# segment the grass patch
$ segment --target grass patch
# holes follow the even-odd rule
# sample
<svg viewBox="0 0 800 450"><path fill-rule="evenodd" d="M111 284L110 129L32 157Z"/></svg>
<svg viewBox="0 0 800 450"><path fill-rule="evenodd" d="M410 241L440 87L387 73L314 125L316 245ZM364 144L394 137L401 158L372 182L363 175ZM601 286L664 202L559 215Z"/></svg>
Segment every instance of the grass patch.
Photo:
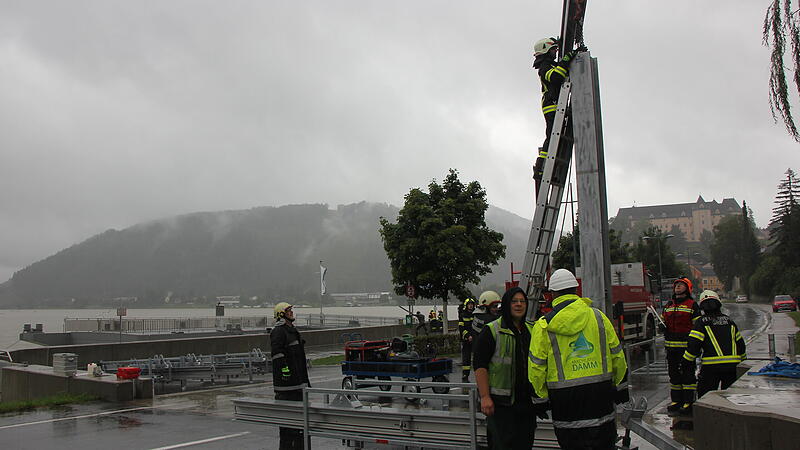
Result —
<svg viewBox="0 0 800 450"><path fill-rule="evenodd" d="M344 360L345 356L343 354L339 355L333 355L325 357L312 360L312 365L315 366L334 365L338 365Z"/></svg>
<svg viewBox="0 0 800 450"><path fill-rule="evenodd" d="M800 311L795 311L793 312L789 312L788 315L794 320L796 325L800 328ZM800 351L800 332L799 332L795 334L795 352Z"/></svg>
<svg viewBox="0 0 800 450"><path fill-rule="evenodd" d="M97 400L97 396L85 394L75 394L62 393L50 396L27 401L7 402L0 402L0 413L12 412L30 410L42 407L51 407L68 404L82 403Z"/></svg>

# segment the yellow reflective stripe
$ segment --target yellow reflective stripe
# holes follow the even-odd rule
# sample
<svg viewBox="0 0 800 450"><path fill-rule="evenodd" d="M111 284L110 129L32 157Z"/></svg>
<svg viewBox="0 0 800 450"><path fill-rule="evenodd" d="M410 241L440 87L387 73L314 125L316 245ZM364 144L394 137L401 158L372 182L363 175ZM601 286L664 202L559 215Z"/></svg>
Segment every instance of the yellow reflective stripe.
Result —
<svg viewBox="0 0 800 450"><path fill-rule="evenodd" d="M685 384L681 387L683 387L683 390L696 390L697 385L695 384Z"/></svg>
<svg viewBox="0 0 800 450"><path fill-rule="evenodd" d="M675 348L684 347L688 346L686 341L665 341L665 346L668 347Z"/></svg>
<svg viewBox="0 0 800 450"><path fill-rule="evenodd" d="M689 337L693 337L699 340L704 340L705 336L703 333L698 330L693 330L689 333Z"/></svg>
<svg viewBox="0 0 800 450"><path fill-rule="evenodd" d="M699 319L701 316L696 316L698 317L693 317L692 320L693 322Z"/></svg>
<svg viewBox="0 0 800 450"><path fill-rule="evenodd" d="M539 157L542 158L546 158L548 154L547 151L541 150L543 151L539 151Z"/></svg>
<svg viewBox="0 0 800 450"><path fill-rule="evenodd" d="M546 105L548 106L543 106L542 109L543 113L548 114L546 113L555 112L557 109L557 105Z"/></svg>
<svg viewBox="0 0 800 450"><path fill-rule="evenodd" d="M704 357L701 360L701 365L723 364L732 363L738 364L741 360L740 356L735 355L733 356L726 356Z"/></svg>
<svg viewBox="0 0 800 450"><path fill-rule="evenodd" d="M691 354L688 350L684 352L683 357L685 359L689 361L693 361L696 359L697 355L695 355Z"/></svg>
<svg viewBox="0 0 800 450"><path fill-rule="evenodd" d="M710 326L705 326L705 328L717 355L719 356L723 356L723 353L716 338L711 329Z"/></svg>
<svg viewBox="0 0 800 450"><path fill-rule="evenodd" d="M736 331L734 339L734 341L743 339L739 331Z"/></svg>

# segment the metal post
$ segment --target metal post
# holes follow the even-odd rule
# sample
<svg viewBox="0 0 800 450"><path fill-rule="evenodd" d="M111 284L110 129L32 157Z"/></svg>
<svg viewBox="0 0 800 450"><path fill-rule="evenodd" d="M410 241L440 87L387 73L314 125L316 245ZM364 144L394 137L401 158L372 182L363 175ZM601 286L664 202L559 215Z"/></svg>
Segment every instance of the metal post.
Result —
<svg viewBox="0 0 800 450"><path fill-rule="evenodd" d="M795 363L796 359L795 334L792 334L788 336L788 343L789 359L791 363Z"/></svg>
<svg viewBox="0 0 800 450"><path fill-rule="evenodd" d="M649 376L650 372L650 350L644 351L645 355L646 368L646 372ZM630 360L628 363L630 364Z"/></svg>
<svg viewBox="0 0 800 450"><path fill-rule="evenodd" d="M472 450L476 450L477 446L476 437L476 407L475 390L470 388L469 400L470 422L470 442L471 440L470 449Z"/></svg>
<svg viewBox="0 0 800 450"><path fill-rule="evenodd" d="M304 447L307 449L312 449L311 444L309 430L309 400L307 388L303 388L303 402L304 438Z"/></svg>
<svg viewBox="0 0 800 450"><path fill-rule="evenodd" d="M774 359L776 357L775 342L775 335L770 333L769 335L768 333L768 345L769 351L768 349L770 359Z"/></svg>

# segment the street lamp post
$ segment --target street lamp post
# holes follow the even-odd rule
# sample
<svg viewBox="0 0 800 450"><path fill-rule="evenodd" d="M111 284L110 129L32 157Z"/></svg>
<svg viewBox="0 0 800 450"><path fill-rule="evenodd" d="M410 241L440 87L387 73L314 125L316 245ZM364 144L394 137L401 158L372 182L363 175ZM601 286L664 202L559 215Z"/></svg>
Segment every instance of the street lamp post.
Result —
<svg viewBox="0 0 800 450"><path fill-rule="evenodd" d="M656 236L643 236L642 239L645 240L649 240L656 239L657 245L658 258L659 274L659 296L663 286L663 281L662 262L660 248L660 239ZM674 237L671 233L664 236L665 240Z"/></svg>

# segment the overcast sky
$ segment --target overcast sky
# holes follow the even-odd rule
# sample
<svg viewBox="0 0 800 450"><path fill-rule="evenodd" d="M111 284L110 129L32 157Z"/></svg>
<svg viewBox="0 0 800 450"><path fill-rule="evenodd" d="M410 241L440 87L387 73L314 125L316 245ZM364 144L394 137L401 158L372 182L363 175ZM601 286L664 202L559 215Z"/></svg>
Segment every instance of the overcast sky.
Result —
<svg viewBox="0 0 800 450"><path fill-rule="evenodd" d="M531 167L544 134L539 85L532 63L532 42L559 32L561 0L496 1L123 1L5 1L0 7L0 282L21 268L99 232L182 213L298 203L349 203L364 200L399 204L410 187L424 186L433 178L442 179L450 167L460 170L463 180L480 180L493 204L529 218L533 212ZM589 2L585 29L586 43L599 63L610 216L622 206L693 202L700 193L707 200L731 197L749 202L759 226L767 225L777 184L788 166L800 170L800 148L772 120L767 101L768 49L761 45L761 25L768 0L703 1L597 0Z"/></svg>

